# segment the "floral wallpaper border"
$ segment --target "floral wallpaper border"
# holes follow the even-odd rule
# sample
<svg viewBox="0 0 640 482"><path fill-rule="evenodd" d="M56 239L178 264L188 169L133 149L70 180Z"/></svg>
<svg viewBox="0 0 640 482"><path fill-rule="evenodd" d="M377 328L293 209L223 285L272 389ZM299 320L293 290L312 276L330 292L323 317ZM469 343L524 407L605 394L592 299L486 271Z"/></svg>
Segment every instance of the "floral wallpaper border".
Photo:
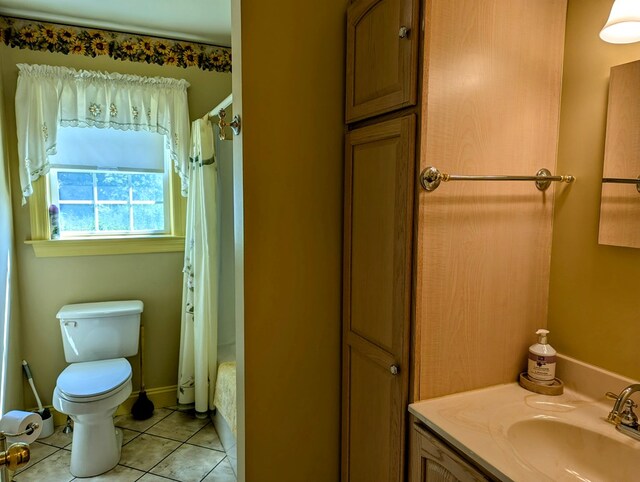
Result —
<svg viewBox="0 0 640 482"><path fill-rule="evenodd" d="M0 16L0 42L10 47L60 53L67 55L80 55L94 57L106 55L114 59L162 65L169 65L181 67L197 67L206 71L231 72L231 49L225 47L122 33L111 31L70 26Z"/></svg>

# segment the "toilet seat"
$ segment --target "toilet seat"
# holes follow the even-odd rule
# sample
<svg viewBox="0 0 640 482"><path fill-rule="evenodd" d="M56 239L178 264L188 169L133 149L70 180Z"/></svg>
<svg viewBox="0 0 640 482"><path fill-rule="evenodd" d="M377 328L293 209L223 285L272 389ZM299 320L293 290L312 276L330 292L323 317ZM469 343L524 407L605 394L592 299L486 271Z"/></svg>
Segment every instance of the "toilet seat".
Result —
<svg viewBox="0 0 640 482"><path fill-rule="evenodd" d="M61 397L71 402L78 403L94 402L111 396L131 380L131 367L127 360L123 358L74 363L68 366L58 377L56 387Z"/></svg>

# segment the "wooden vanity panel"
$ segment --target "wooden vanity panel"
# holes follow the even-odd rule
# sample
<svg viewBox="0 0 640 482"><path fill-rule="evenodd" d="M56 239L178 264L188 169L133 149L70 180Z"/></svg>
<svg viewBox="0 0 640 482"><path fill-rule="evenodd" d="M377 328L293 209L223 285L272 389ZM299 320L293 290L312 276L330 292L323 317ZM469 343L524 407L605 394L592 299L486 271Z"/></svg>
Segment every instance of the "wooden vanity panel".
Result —
<svg viewBox="0 0 640 482"><path fill-rule="evenodd" d="M640 97L638 93L640 82L640 60L612 67L610 77L603 177L636 178L640 175ZM634 185L602 183L602 190L600 216L599 244L640 248L640 194Z"/></svg>
<svg viewBox="0 0 640 482"><path fill-rule="evenodd" d="M415 341L418 389L413 396L422 399L513 381L526 366L527 347L535 341L534 330L546 326L554 190L571 188L554 185L543 194L530 182L455 182L444 183L434 192L419 191L415 314L418 337ZM432 165L449 174L533 175L544 166L555 174L559 118L566 0L456 0L430 0L427 7L426 51L423 117L420 170Z"/></svg>
<svg viewBox="0 0 640 482"><path fill-rule="evenodd" d="M435 435L429 431L419 423L414 423L411 435L409 469L409 482L487 482L491 480L457 454Z"/></svg>

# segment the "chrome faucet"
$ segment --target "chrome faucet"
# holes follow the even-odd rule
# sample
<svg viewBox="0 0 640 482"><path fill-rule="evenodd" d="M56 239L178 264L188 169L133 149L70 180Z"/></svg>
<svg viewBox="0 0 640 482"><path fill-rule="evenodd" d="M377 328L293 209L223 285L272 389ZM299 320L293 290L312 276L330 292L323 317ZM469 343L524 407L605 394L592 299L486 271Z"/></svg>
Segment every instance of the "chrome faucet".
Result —
<svg viewBox="0 0 640 482"><path fill-rule="evenodd" d="M609 392L605 395L609 398L615 400L613 407L607 418L608 422L615 424L617 430L637 440L640 440L640 434L637 414L633 411L638 405L629 398L634 393L640 391L640 384L632 384L621 391L619 395Z"/></svg>
<svg viewBox="0 0 640 482"><path fill-rule="evenodd" d="M640 391L640 384L632 384L621 391L619 395L612 394L611 392L607 393L608 398L615 398L615 403L612 409L606 420L612 423L617 424L622 422L621 413L620 414L621 408L626 407L629 396L635 392Z"/></svg>

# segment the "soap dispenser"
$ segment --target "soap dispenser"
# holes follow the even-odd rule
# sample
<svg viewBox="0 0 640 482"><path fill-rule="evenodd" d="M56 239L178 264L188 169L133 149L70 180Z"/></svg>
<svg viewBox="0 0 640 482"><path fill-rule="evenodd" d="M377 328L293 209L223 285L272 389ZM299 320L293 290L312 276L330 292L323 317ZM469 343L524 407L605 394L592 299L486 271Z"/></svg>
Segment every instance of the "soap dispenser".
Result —
<svg viewBox="0 0 640 482"><path fill-rule="evenodd" d="M544 329L539 329L536 333L538 336L538 342L529 347L528 364L528 376L533 382L544 385L550 385L554 384L556 363L556 350L549 345L547 340L548 330Z"/></svg>

